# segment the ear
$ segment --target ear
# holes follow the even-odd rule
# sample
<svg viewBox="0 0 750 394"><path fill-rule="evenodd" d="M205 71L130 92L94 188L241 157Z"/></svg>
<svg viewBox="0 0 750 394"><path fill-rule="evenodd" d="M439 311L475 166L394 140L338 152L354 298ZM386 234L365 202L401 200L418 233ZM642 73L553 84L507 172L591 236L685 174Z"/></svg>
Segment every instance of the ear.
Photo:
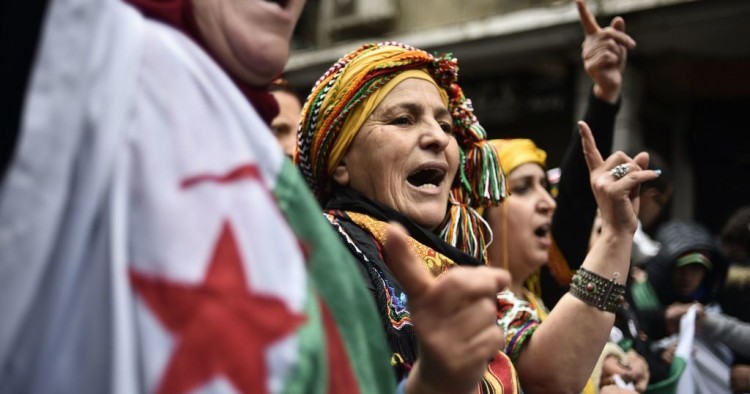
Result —
<svg viewBox="0 0 750 394"><path fill-rule="evenodd" d="M338 184L342 186L345 186L349 184L350 180L348 169L347 169L345 160L342 160L335 168L332 176L333 180Z"/></svg>

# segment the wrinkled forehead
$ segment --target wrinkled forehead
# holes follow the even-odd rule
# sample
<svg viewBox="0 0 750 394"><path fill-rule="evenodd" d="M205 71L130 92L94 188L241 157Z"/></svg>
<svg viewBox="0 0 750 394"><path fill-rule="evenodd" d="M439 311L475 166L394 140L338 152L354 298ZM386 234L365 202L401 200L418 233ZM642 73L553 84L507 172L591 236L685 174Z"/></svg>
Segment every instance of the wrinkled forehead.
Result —
<svg viewBox="0 0 750 394"><path fill-rule="evenodd" d="M401 81L387 94L374 110L374 113L388 114L403 111L414 113L424 111L428 111L435 116L450 119L451 115L448 105L447 95L444 90L432 82L417 78L409 78Z"/></svg>

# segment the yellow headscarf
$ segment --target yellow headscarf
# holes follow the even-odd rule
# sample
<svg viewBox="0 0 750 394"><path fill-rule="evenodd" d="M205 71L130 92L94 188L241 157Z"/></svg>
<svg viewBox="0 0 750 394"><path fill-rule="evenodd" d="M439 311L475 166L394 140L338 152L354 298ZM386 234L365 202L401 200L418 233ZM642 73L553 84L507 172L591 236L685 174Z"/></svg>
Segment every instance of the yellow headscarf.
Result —
<svg viewBox="0 0 750 394"><path fill-rule="evenodd" d="M516 138L518 139L497 139L489 140L489 143L496 149L501 166L506 178L514 169L523 164L530 163L535 163L545 168L547 155L545 151L537 147L532 140L528 139Z"/></svg>

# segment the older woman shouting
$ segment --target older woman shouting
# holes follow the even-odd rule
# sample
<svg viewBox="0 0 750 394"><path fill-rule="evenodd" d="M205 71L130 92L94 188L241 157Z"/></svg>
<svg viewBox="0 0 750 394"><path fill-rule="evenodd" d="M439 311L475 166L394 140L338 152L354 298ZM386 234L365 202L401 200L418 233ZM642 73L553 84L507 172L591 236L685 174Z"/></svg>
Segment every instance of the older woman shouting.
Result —
<svg viewBox="0 0 750 394"><path fill-rule="evenodd" d="M614 315L607 311L620 298L624 277L612 278L614 272L627 272L632 235L636 225L632 190L642 181L656 176L652 171L640 171L647 163L646 155L632 159L622 154L604 161L596 149L589 129L583 124L582 133L594 191L602 211L606 212L609 237L588 256L584 280L603 285L587 299L572 297L569 317L541 327L534 311L506 290L497 298L498 304L457 302L458 295L466 293L464 286L448 289L434 299L439 318L421 322L409 314L405 292L387 264L386 242L387 222L396 221L409 230L408 245L432 274L462 284L459 273L470 269L448 269L458 265L480 265L484 262L485 238L490 232L472 206L498 204L505 195L505 185L496 156L457 81L457 62L449 56L437 57L407 45L392 42L365 45L339 60L316 84L303 109L295 161L325 209L326 216L358 260L379 308L393 354L392 363L410 388L412 377L430 373L417 359L417 342L421 343L420 360L425 357L424 349L450 349L437 358L430 352L430 360L459 355L458 359L445 362L448 371L460 370L462 364L480 360L486 368L479 387L485 392L518 392L518 376L524 384L524 392L577 392L584 386L612 327ZM496 321L505 330L504 353L482 345L493 331L477 329ZM518 369L518 375L504 354L510 354ZM617 164L622 170L615 175L610 172ZM476 392L476 383L463 392ZM448 386L442 386L440 392L452 392ZM450 375L436 377L450 380Z"/></svg>
<svg viewBox="0 0 750 394"><path fill-rule="evenodd" d="M457 263L478 266L481 261L444 242L436 233L446 218L447 207L456 174L465 181L454 190L453 226L474 243L468 250L478 256L484 249L476 214L460 198L476 190L483 190L483 194L475 193L474 199L485 203L498 202L503 196L503 183L494 151L485 141L485 136L459 86L455 84L457 67L455 61L448 57L439 58L403 44L386 43L364 46L339 61L319 81L305 104L295 159L313 190L325 208L328 218L361 263L361 268L379 307L392 351L392 362L401 376L413 369L417 352L412 316L406 308L406 295L402 286L385 263L384 249L387 223L394 220L408 229L410 249L438 276ZM418 336L424 341L437 338L439 348L451 348L440 336L455 338L473 330L474 325L494 324L494 295L490 294L478 307L482 313L461 307L464 312L455 313L457 307L447 292L432 306L445 308L444 319L423 326ZM495 356L496 374L488 373L484 380L488 387L506 387L504 392L515 392L517 383L510 361L499 350L500 342L495 349L482 349L481 353L469 348L458 350L450 358L472 356L484 364ZM463 186L465 193L457 191Z"/></svg>

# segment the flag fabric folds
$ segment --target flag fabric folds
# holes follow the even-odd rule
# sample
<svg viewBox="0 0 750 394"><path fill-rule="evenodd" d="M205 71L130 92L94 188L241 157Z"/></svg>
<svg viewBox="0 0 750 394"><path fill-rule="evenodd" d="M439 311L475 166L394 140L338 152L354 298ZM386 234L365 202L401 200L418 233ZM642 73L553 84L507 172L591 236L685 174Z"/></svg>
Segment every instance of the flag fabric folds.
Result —
<svg viewBox="0 0 750 394"><path fill-rule="evenodd" d="M708 346L696 334L697 305L690 307L687 313L681 318L677 344L673 360L670 369L670 378L653 384L648 387L646 393L653 394L729 394L729 374L728 365Z"/></svg>

